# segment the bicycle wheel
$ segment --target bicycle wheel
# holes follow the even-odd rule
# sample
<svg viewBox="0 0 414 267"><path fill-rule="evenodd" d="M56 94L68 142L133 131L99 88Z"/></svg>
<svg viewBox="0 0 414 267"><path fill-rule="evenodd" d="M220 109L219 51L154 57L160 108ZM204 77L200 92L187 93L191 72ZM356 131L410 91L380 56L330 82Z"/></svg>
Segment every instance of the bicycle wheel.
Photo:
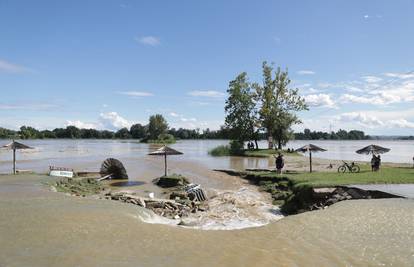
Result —
<svg viewBox="0 0 414 267"><path fill-rule="evenodd" d="M346 167L343 165L342 165L338 167L338 173L345 173L346 171Z"/></svg>
<svg viewBox="0 0 414 267"><path fill-rule="evenodd" d="M353 167L352 165L351 172L355 173L359 173L360 171L360 167L358 165L354 165Z"/></svg>

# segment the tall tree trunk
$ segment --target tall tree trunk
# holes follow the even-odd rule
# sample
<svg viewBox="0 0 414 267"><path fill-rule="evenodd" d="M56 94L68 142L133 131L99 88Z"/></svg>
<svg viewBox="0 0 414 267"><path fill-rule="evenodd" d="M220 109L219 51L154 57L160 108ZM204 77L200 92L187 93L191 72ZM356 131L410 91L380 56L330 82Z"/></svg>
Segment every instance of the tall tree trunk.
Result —
<svg viewBox="0 0 414 267"><path fill-rule="evenodd" d="M254 139L255 143L256 150L260 149L258 147L258 143L257 139Z"/></svg>
<svg viewBox="0 0 414 267"><path fill-rule="evenodd" d="M278 149L281 150L282 148L282 143L281 139L278 139Z"/></svg>
<svg viewBox="0 0 414 267"><path fill-rule="evenodd" d="M274 148L273 143L273 138L270 134L267 139L268 139L268 149L273 149Z"/></svg>

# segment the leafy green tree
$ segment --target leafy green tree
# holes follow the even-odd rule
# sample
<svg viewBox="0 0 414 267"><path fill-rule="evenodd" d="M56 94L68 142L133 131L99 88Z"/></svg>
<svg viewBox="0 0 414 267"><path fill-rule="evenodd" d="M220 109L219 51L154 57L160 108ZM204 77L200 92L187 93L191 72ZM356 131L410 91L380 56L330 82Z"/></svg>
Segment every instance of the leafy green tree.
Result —
<svg viewBox="0 0 414 267"><path fill-rule="evenodd" d="M299 94L297 89L289 88L291 81L288 76L288 72L280 70L280 67L274 71L273 66L268 64L265 60L262 67L263 75L263 85L255 84L253 85L256 90L257 101L261 104L259 111L261 125L266 131L269 137L271 137L276 140L278 149L281 149L284 144L292 138L291 127L292 126L301 122L295 113L303 110L307 110L307 106L304 99ZM269 143L269 147L274 145Z"/></svg>
<svg viewBox="0 0 414 267"><path fill-rule="evenodd" d="M115 134L114 133L114 132L106 130L102 130L104 131L101 131L101 138L106 139L113 139Z"/></svg>
<svg viewBox="0 0 414 267"><path fill-rule="evenodd" d="M36 129L32 127L28 126L21 126L20 129L19 134L22 139L31 139L42 138L41 132Z"/></svg>
<svg viewBox="0 0 414 267"><path fill-rule="evenodd" d="M0 138L12 138L17 136L17 132L13 130L11 130L4 128L0 127Z"/></svg>
<svg viewBox="0 0 414 267"><path fill-rule="evenodd" d="M81 130L78 128L74 126L67 126L65 131L66 133L66 138L77 139L81 138Z"/></svg>
<svg viewBox="0 0 414 267"><path fill-rule="evenodd" d="M132 137L132 138L136 139L140 139L144 138L147 134L147 128L144 126L138 123L139 124L135 124L130 127L130 133Z"/></svg>
<svg viewBox="0 0 414 267"><path fill-rule="evenodd" d="M122 128L118 130L115 134L115 138L122 139L127 139L131 138L131 135L128 129L126 128Z"/></svg>
<svg viewBox="0 0 414 267"><path fill-rule="evenodd" d="M158 114L150 116L149 120L148 129L148 136L150 140L156 140L162 134L163 134L167 133L168 127L168 125L166 121L162 115L161 114Z"/></svg>
<svg viewBox="0 0 414 267"><path fill-rule="evenodd" d="M228 90L227 88L228 98L225 104L225 111L226 115L225 120L225 126L229 128L231 139L235 140L239 142L239 146L243 147L244 142L254 138L256 117L256 106L253 91L247 77L247 73L243 72L235 78L235 80L230 81Z"/></svg>
<svg viewBox="0 0 414 267"><path fill-rule="evenodd" d="M45 130L41 131L41 133L43 137L43 138L52 139L56 138L56 136L54 132L49 130Z"/></svg>

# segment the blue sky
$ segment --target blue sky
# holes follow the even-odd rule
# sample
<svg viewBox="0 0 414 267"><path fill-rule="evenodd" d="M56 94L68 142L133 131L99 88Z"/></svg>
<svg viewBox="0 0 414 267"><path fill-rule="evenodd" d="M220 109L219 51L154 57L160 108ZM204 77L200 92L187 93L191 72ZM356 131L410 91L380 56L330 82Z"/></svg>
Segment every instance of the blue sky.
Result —
<svg viewBox="0 0 414 267"><path fill-rule="evenodd" d="M164 113L171 127L206 128L217 129L224 121L224 101L228 82L241 72L246 71L252 81L261 81L261 63L265 60L288 69L294 86L298 87L310 106L310 111L299 114L304 123L295 129L310 128L314 130L360 129L371 134L414 134L414 0L382 1L173 1L131 1L127 0L47 1L0 0L0 126L16 128L24 124L42 128L62 127L66 125L115 129L138 122L146 124L149 114Z"/></svg>

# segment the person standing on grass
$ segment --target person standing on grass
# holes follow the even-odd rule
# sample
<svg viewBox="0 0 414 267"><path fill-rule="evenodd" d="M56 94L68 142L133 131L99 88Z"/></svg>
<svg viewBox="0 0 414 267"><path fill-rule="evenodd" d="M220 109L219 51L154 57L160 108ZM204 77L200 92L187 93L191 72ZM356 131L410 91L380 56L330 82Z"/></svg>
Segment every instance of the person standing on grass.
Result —
<svg viewBox="0 0 414 267"><path fill-rule="evenodd" d="M371 167L372 173L375 169L376 161L376 157L374 153L372 156L371 163Z"/></svg>
<svg viewBox="0 0 414 267"><path fill-rule="evenodd" d="M380 168L381 162L381 158L379 154L376 158L375 167L375 171L378 171Z"/></svg>
<svg viewBox="0 0 414 267"><path fill-rule="evenodd" d="M276 166L277 173L280 174L282 173L282 170L284 166L284 160L283 155L279 152L277 157L276 158L275 162Z"/></svg>

